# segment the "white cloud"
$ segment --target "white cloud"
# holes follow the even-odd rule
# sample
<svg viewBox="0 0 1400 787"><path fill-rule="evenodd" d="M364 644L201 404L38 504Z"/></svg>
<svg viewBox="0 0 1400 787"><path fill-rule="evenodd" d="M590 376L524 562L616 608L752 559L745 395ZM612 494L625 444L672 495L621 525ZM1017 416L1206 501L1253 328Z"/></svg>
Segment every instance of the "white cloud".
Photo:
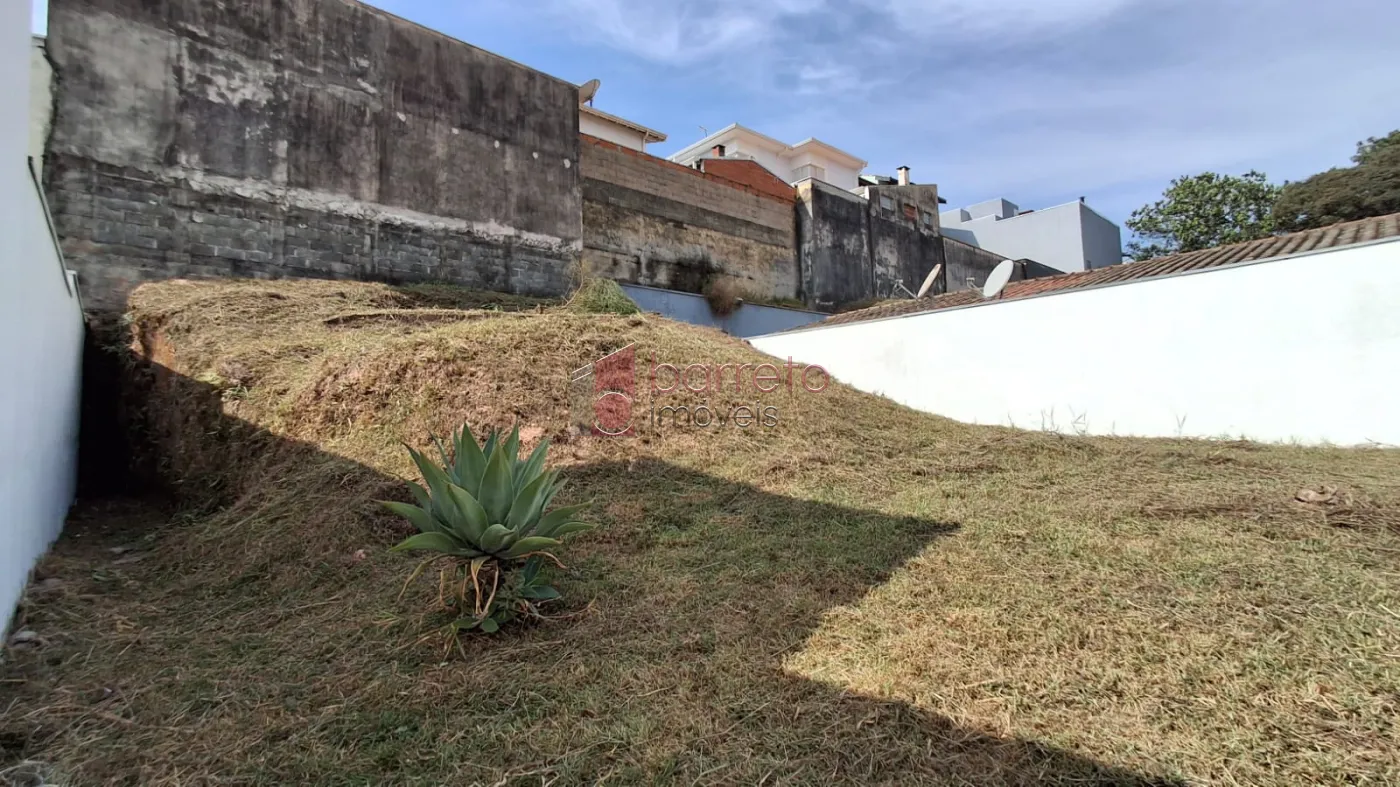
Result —
<svg viewBox="0 0 1400 787"><path fill-rule="evenodd" d="M919 34L938 33L976 37L1022 38L1080 26L1097 21L1143 0L861 0L866 4L894 19L903 31Z"/></svg>

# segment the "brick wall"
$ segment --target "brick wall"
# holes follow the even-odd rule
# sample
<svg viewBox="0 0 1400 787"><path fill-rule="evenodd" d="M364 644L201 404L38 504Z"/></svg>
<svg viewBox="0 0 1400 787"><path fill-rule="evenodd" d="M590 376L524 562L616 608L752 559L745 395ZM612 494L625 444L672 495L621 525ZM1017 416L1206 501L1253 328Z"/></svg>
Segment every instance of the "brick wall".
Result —
<svg viewBox="0 0 1400 787"><path fill-rule="evenodd" d="M796 202L796 190L757 162L744 159L701 158L700 162L703 172L708 175L713 175L744 186L756 192L790 202Z"/></svg>
<svg viewBox="0 0 1400 787"><path fill-rule="evenodd" d="M583 180L584 264L591 272L624 281L697 293L713 276L730 277L751 296L789 298L800 296L795 243L795 209L793 200L711 173L705 173L585 135L580 150L580 174Z"/></svg>

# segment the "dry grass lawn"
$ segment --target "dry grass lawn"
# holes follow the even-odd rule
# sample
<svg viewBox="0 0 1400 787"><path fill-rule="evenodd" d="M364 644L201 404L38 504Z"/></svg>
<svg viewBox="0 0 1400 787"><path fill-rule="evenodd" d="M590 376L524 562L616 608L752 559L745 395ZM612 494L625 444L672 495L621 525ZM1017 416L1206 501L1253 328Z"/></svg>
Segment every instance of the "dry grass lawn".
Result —
<svg viewBox="0 0 1400 787"><path fill-rule="evenodd" d="M743 341L650 316L588 316L506 299L485 311L466 293L345 283L170 283L144 286L133 297L134 377L147 395L143 424L182 503L174 510L106 503L83 510L42 567L21 615L40 643L7 651L0 681L0 767L14 783L40 771L57 783L194 784L1392 784L1400 774L1400 452L1197 441L1075 437L956 424L836 385L821 393L711 394L712 408L762 400L780 411L777 428L642 427L636 439L577 438L568 430L568 373L631 342L641 363L763 363ZM464 641L463 653L445 651L424 611L437 591L427 580L395 598L415 560L386 552L404 528L369 501L406 495L412 467L398 440L421 446L465 420L476 426L522 424L530 441L551 436L573 500L593 499L598 528L567 545L557 620ZM1321 503L1294 500L1301 489L1324 490Z"/></svg>

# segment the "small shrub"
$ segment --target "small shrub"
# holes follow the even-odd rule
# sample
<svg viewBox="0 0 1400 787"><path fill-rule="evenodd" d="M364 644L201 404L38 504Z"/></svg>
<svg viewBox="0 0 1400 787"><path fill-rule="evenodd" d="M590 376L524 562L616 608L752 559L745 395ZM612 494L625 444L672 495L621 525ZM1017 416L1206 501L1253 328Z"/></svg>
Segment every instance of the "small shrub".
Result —
<svg viewBox="0 0 1400 787"><path fill-rule="evenodd" d="M603 278L589 278L584 280L568 302L567 307L570 311L581 313L610 314L630 315L641 313L640 308L632 301L614 280Z"/></svg>
<svg viewBox="0 0 1400 787"><path fill-rule="evenodd" d="M716 276L709 281L704 289L704 296L713 314L719 317L727 316L735 312L742 303L739 289L732 279L726 277Z"/></svg>
<svg viewBox="0 0 1400 787"><path fill-rule="evenodd" d="M546 511L562 485L557 472L544 470L549 441L544 439L526 460L519 457L519 428L503 440L494 428L481 446L466 424L453 435L451 455L438 437L433 438L442 460L440 465L411 448L407 448L427 486L410 485L418 505L380 500L385 507L409 520L421 531L392 548L396 551L416 550L434 553L415 568L404 588L434 563L439 564L439 603L458 616L447 628L449 635L475 628L491 633L518 616L540 617L539 604L558 598L558 592L547 583L542 571L544 559L559 563L549 550L559 545L561 537L593 527L574 518L588 503Z"/></svg>

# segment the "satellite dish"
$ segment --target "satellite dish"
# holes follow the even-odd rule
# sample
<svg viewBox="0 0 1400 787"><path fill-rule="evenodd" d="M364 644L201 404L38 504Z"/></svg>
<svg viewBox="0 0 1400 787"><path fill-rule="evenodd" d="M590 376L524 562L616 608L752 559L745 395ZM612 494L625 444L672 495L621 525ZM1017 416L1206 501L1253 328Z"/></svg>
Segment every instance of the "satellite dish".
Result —
<svg viewBox="0 0 1400 787"><path fill-rule="evenodd" d="M993 298L1000 294L1010 280L1015 268L1015 263L1010 260L1004 260L996 266L987 279L983 287L982 293L984 298Z"/></svg>
<svg viewBox="0 0 1400 787"><path fill-rule="evenodd" d="M942 269L942 263L939 263L933 268L924 281L916 296L916 299L922 299L929 293L935 284Z"/></svg>
<svg viewBox="0 0 1400 787"><path fill-rule="evenodd" d="M579 100L580 104L591 103L601 85L600 79L592 79L580 86L579 93Z"/></svg>

